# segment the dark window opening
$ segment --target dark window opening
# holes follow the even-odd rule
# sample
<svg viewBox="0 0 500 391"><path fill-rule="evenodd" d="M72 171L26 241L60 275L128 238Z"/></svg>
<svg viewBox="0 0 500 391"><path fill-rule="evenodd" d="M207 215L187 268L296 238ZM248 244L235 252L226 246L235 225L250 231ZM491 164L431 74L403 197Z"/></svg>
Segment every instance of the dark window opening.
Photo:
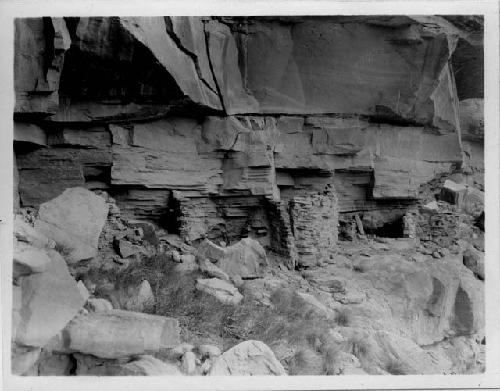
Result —
<svg viewBox="0 0 500 391"><path fill-rule="evenodd" d="M181 223L180 218L182 213L181 208L180 201L178 200L171 194L169 198L165 215L161 218L160 225L166 229L170 234L174 234L179 235L180 233L180 225Z"/></svg>
<svg viewBox="0 0 500 391"><path fill-rule="evenodd" d="M366 233L380 237L395 238L404 238L404 227L403 218L401 217L393 221L386 223L383 225L374 229L369 229L365 228Z"/></svg>

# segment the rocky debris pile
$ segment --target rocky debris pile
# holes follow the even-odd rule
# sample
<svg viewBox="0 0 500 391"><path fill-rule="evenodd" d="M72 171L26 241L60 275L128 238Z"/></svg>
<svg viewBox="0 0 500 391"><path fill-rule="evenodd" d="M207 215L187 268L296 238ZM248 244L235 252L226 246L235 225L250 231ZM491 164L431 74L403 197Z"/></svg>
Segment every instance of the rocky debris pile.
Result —
<svg viewBox="0 0 500 391"><path fill-rule="evenodd" d="M16 215L14 221L13 311L12 316L12 369L13 374L38 375L67 375L82 370L74 366L75 355L90 355L107 359L129 359L138 355L157 352L161 349L175 347L179 342L178 322L174 319L144 314L138 312L114 310L108 301L92 297L86 286L71 275L69 266L97 255L97 240L107 217L108 209L104 199L85 189L67 189L61 196L42 205L33 225L20 215ZM159 371L146 357L123 368L119 367L117 374L129 371L134 373ZM151 287L145 281L139 288L137 296L140 301L131 303L130 309L141 309L152 296Z"/></svg>

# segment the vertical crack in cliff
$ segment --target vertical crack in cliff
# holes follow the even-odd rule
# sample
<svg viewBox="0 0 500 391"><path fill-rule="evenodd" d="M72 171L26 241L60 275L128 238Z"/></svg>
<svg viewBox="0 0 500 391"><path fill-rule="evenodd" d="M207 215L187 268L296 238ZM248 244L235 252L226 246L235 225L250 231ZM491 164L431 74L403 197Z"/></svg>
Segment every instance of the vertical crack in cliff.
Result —
<svg viewBox="0 0 500 391"><path fill-rule="evenodd" d="M209 43L209 34L208 34L205 26L205 22L203 20L203 32L205 39L205 46L207 54L209 67L212 74L217 91L223 110L226 114L227 116L227 111L223 96L221 87L218 82L210 54Z"/></svg>
<svg viewBox="0 0 500 391"><path fill-rule="evenodd" d="M195 67L198 77L207 88L214 93L218 95L220 100L222 101L221 95L210 86L210 84L203 76L199 63L198 56L185 47L182 43L179 37L175 34L170 17L166 16L165 18L166 32L176 45L178 49L191 58ZM212 72L213 77L215 81L215 77ZM208 49L207 54L208 56ZM205 44L206 47L206 41Z"/></svg>
<svg viewBox="0 0 500 391"><path fill-rule="evenodd" d="M49 69L53 66L53 62L56 56L55 49L54 38L55 40L55 30L52 21L50 17L43 17L43 26L45 41L45 49L43 53L43 68L44 84L49 84ZM35 87L35 91L40 84L37 79L37 84Z"/></svg>

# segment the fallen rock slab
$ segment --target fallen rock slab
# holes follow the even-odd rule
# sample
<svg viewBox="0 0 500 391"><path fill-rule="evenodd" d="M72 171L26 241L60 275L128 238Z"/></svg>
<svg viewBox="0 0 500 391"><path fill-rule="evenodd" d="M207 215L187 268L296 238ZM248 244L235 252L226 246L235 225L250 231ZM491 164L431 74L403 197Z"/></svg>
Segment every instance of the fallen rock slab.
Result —
<svg viewBox="0 0 500 391"><path fill-rule="evenodd" d="M262 342L253 340L248 340L237 345L225 352L218 358L214 362L209 372L210 376L222 376L226 375L243 376L274 375L288 375L269 347Z"/></svg>
<svg viewBox="0 0 500 391"><path fill-rule="evenodd" d="M109 359L156 352L162 349L177 346L180 342L178 321L172 318L120 310L108 310L106 311L90 313L78 316L70 322L64 331L65 338L62 342L66 351L74 351Z"/></svg>
<svg viewBox="0 0 500 391"><path fill-rule="evenodd" d="M21 278L22 304L19 314L20 318L15 340L20 344L27 346L43 347L49 340L65 327L68 322L73 318L84 305L85 300L81 295L76 282L70 274L63 258L55 250L48 250L47 253L52 260L45 271Z"/></svg>
<svg viewBox="0 0 500 391"><path fill-rule="evenodd" d="M67 261L72 263L94 257L97 253L98 239L107 217L109 206L103 198L84 188L77 187L67 189L59 196L41 205L39 211L39 219L35 221L35 228L49 238L54 240Z"/></svg>
<svg viewBox="0 0 500 391"><path fill-rule="evenodd" d="M235 286L226 281L216 278L212 278L210 279L197 279L196 285L196 289L206 293L213 296L222 303L234 305L239 304L243 297Z"/></svg>

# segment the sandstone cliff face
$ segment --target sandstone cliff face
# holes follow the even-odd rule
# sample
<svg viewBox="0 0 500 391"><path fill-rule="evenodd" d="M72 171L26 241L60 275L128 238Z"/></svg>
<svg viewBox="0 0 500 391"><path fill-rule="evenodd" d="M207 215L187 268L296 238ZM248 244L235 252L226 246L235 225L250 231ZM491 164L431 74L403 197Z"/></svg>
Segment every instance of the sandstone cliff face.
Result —
<svg viewBox="0 0 500 391"><path fill-rule="evenodd" d="M16 21L15 62L16 107L14 135L20 205L36 207L74 186L107 190L130 218L150 220L194 241L207 237L230 241L249 235L278 253L294 258L289 266L314 264L312 257L323 246L335 246L337 220L359 213L363 223L375 229L401 216L417 199L422 186L445 173L468 166L468 181L482 185L482 90L470 80L482 72L481 20L433 17L261 17L55 18L21 19ZM317 206L326 210L325 224L317 227L302 220L309 207L316 213Z"/></svg>

